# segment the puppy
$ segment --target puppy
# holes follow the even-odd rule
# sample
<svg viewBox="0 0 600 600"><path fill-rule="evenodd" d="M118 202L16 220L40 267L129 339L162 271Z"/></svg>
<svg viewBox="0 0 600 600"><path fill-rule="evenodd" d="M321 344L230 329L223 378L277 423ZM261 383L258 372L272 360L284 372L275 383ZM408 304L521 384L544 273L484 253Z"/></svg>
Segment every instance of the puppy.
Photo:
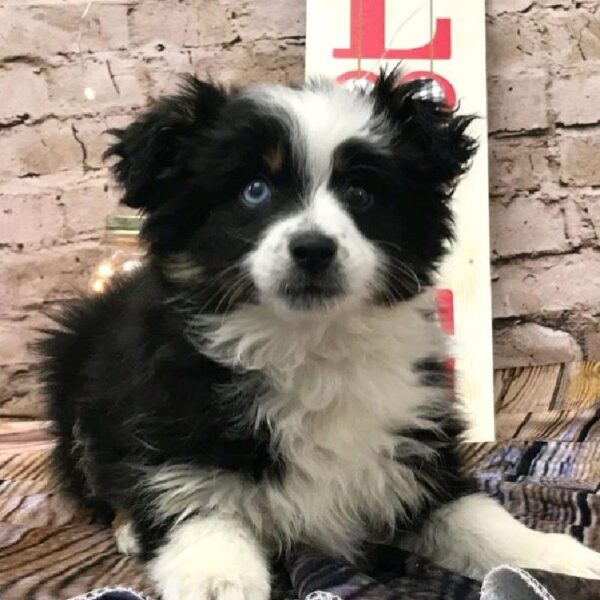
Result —
<svg viewBox="0 0 600 600"><path fill-rule="evenodd" d="M300 542L353 561L365 540L389 540L476 579L503 563L600 578L600 556L566 536L541 534L525 527L477 490L462 471L457 447L464 424L444 366L447 356L429 291L452 236L451 198L458 178L466 171L477 144L466 132L471 120L425 98L423 81L397 85L397 72L381 76L371 91L353 91L323 80L296 87L266 85L229 90L188 77L177 95L162 99L125 129L111 131L117 140L106 153L117 158L113 173L125 191L121 202L146 214L141 236L149 254L146 267L114 283L105 294L77 301L67 308L43 343L45 386L56 435L55 466L67 492L105 515L124 513L128 521L119 531L120 548L140 555L165 600L266 600L270 593L269 561Z"/></svg>

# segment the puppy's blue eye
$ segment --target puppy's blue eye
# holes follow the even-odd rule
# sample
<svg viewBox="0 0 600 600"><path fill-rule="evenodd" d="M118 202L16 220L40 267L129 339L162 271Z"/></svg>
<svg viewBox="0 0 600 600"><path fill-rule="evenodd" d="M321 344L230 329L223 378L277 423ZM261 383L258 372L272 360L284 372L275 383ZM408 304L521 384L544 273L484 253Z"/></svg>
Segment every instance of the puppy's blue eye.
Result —
<svg viewBox="0 0 600 600"><path fill-rule="evenodd" d="M266 203L270 200L272 194L269 186L263 179L255 179L248 183L242 192L241 197L242 202L247 206L252 208L260 206Z"/></svg>

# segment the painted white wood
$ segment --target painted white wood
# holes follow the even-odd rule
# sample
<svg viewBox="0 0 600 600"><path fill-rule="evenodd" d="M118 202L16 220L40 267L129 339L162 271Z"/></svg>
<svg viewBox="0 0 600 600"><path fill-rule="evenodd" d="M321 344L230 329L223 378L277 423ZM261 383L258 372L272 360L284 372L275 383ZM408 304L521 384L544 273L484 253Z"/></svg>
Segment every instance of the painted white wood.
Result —
<svg viewBox="0 0 600 600"><path fill-rule="evenodd" d="M427 45L440 23L437 19L449 19L450 33L450 57L433 56L429 47L424 58L402 60L406 72L431 70L447 79L454 88L462 111L479 115L480 119L472 125L471 132L479 139L480 147L470 172L459 185L454 202L458 237L452 253L444 264L439 285L452 291L454 299L454 344L457 389L465 404L470 418L469 439L479 441L494 440L493 368L489 236L488 189L488 164L485 53L485 3L480 0L307 0L306 76L325 75L336 78L345 73L357 70L376 72L381 66L397 64L393 49L409 49ZM378 46L373 39L366 40L367 33L375 31L373 16L385 13L385 46L389 53L369 57L364 54ZM362 34L362 57L334 57L334 50L351 48L351 25ZM361 15L360 19L351 20L351 10Z"/></svg>

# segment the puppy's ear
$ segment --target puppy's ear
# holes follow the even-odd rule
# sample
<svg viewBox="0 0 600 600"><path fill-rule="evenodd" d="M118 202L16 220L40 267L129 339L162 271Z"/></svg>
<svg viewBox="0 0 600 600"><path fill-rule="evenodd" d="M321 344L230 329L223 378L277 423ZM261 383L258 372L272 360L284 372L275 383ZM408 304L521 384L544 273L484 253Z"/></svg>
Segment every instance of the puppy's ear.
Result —
<svg viewBox="0 0 600 600"><path fill-rule="evenodd" d="M183 175L184 164L178 160L181 141L212 121L228 99L224 89L210 83L202 82L189 74L183 80L177 94L159 100L125 129L112 129L107 132L118 139L104 152L104 158L115 156L119 158L112 168L116 181L124 187L124 194L120 202L128 206L151 212L169 192L177 178Z"/></svg>
<svg viewBox="0 0 600 600"><path fill-rule="evenodd" d="M396 69L388 73L382 72L379 77L372 92L376 105L391 122L394 134L394 145L401 155L414 156L411 162L429 182L435 185L442 196L448 198L452 195L459 177L468 170L472 158L477 149L477 142L465 132L475 117L470 115L462 116L457 115L456 111L446 106L442 100L435 100L430 97L431 81L423 79L415 80L405 83L398 83L400 73Z"/></svg>

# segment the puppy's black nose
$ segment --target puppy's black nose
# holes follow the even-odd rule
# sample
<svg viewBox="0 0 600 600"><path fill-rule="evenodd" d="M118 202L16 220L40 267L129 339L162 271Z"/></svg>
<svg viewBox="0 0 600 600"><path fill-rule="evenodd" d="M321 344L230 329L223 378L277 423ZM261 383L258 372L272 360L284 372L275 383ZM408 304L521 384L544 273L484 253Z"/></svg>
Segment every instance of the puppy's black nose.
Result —
<svg viewBox="0 0 600 600"><path fill-rule="evenodd" d="M332 263L337 251L337 245L335 240L330 237L318 232L308 232L295 235L290 241L289 249L293 259L297 266L311 273L316 273L324 270Z"/></svg>

